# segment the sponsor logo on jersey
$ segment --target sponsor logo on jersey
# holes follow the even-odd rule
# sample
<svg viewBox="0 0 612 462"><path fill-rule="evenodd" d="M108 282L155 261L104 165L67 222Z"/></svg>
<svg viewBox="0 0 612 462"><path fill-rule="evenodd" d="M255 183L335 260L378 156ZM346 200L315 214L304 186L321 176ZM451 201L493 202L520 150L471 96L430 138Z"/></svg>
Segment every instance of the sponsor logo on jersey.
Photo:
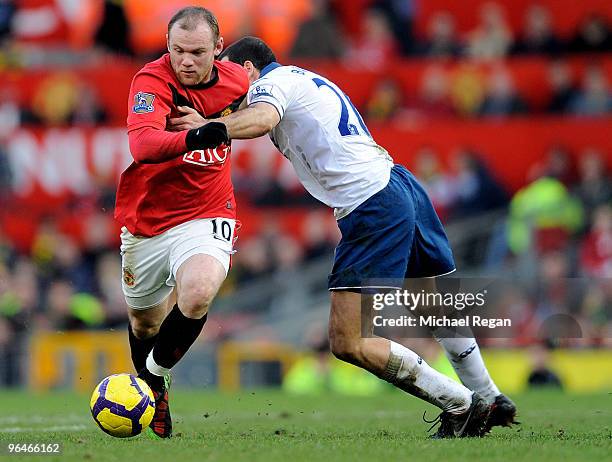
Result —
<svg viewBox="0 0 612 462"><path fill-rule="evenodd" d="M134 104L132 109L134 113L138 114L154 112L153 100L155 99L155 95L149 93L143 92L138 92L134 97Z"/></svg>
<svg viewBox="0 0 612 462"><path fill-rule="evenodd" d="M130 268L126 267L123 267L123 281L127 287L133 287L135 284L135 276L133 272Z"/></svg>
<svg viewBox="0 0 612 462"><path fill-rule="evenodd" d="M206 166L217 164L224 164L230 151L230 146L222 146L201 150L196 150L185 153L183 157L183 161L189 163L197 165Z"/></svg>

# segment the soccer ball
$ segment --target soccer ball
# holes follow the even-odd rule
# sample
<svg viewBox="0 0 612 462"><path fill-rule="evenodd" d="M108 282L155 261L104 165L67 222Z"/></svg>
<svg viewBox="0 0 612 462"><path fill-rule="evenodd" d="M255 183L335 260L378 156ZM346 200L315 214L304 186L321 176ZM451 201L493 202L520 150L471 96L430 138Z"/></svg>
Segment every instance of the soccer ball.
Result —
<svg viewBox="0 0 612 462"><path fill-rule="evenodd" d="M100 428L109 435L122 438L138 435L145 428L149 425L153 417L155 409L154 395L148 385L142 380L130 374L123 373L109 376L102 380L94 389L90 402L90 407L93 418Z"/></svg>

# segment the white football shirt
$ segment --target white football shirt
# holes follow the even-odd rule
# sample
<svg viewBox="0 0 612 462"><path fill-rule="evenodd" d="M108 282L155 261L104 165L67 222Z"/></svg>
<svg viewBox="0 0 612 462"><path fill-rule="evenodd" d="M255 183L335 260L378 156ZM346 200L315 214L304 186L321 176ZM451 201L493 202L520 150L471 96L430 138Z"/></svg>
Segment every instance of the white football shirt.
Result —
<svg viewBox="0 0 612 462"><path fill-rule="evenodd" d="M385 149L376 144L356 109L340 88L326 78L309 71L293 66L283 66L273 62L262 70L261 77L250 86L247 99L248 104L265 102L274 106L280 115L281 121L270 133L270 137L275 145L293 165L299 179L308 192L320 201L333 208L337 219L344 217L373 195L383 189L388 183L393 161Z"/></svg>

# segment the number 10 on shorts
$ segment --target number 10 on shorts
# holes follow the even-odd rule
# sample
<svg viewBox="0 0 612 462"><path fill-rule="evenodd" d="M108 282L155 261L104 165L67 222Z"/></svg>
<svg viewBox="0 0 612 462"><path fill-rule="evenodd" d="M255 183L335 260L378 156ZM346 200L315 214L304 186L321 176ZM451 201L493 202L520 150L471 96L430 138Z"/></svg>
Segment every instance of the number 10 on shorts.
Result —
<svg viewBox="0 0 612 462"><path fill-rule="evenodd" d="M212 220L213 232L213 238L221 240L227 242L231 242L234 233L233 224L231 221L221 218L216 218Z"/></svg>

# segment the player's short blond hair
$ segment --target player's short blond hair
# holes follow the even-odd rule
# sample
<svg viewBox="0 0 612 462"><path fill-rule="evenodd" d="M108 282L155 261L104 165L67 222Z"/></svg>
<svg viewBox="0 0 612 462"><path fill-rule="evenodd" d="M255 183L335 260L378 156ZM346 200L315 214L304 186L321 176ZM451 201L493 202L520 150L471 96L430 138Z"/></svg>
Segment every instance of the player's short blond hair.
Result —
<svg viewBox="0 0 612 462"><path fill-rule="evenodd" d="M215 15L208 9L201 7L192 6L183 8L175 13L168 23L168 36L172 27L176 24L183 30L192 31L196 29L199 24L203 22L207 23L213 33L214 41L218 40L220 35L218 21Z"/></svg>

